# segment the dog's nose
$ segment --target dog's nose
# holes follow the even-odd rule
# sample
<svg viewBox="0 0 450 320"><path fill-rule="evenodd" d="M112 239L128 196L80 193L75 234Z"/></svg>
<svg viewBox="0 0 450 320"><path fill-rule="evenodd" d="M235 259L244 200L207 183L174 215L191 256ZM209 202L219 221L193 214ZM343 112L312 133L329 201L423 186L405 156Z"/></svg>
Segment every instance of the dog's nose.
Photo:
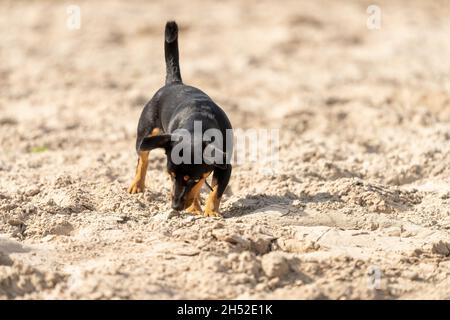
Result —
<svg viewBox="0 0 450 320"><path fill-rule="evenodd" d="M183 204L179 202L177 203L172 202L172 209L179 211L183 209L184 208Z"/></svg>

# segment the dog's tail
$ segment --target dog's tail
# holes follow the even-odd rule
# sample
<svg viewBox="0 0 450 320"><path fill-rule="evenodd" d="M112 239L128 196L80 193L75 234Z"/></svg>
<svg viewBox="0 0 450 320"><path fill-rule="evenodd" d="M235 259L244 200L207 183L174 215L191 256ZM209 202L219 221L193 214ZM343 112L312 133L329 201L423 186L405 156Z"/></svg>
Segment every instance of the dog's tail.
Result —
<svg viewBox="0 0 450 320"><path fill-rule="evenodd" d="M179 61L178 38L178 27L175 21L167 21L165 29L165 50L166 72L166 84L175 83L181 83L182 81L180 70Z"/></svg>

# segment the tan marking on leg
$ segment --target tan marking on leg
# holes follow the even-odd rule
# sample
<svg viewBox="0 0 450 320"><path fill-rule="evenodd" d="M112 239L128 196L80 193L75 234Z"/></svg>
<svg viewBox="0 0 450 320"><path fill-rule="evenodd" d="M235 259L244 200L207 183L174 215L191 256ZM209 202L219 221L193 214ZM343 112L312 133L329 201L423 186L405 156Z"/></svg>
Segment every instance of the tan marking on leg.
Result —
<svg viewBox="0 0 450 320"><path fill-rule="evenodd" d="M138 164L137 165L135 177L131 185L128 189L128 193L134 194L137 193L143 192L145 188L145 179L148 165L148 161L149 151L141 151L139 154Z"/></svg>
<svg viewBox="0 0 450 320"><path fill-rule="evenodd" d="M150 136L155 136L159 134L160 133L160 129L158 128L154 128L150 134L149 136L152 137Z"/></svg>
<svg viewBox="0 0 450 320"><path fill-rule="evenodd" d="M216 217L220 217L221 215L219 212L220 198L218 198L217 194L218 186L216 185L210 193L206 202L205 211L204 215L207 216Z"/></svg>
<svg viewBox="0 0 450 320"><path fill-rule="evenodd" d="M136 168L136 172L135 177L131 185L128 189L128 193L133 194L143 192L145 188L145 181L148 165L148 161L149 151L141 151L139 154L138 163ZM151 132L149 136L154 136L160 133L160 128L154 128Z"/></svg>
<svg viewBox="0 0 450 320"><path fill-rule="evenodd" d="M200 181L192 188L190 193L188 194L187 201L186 200L187 206L186 211L193 214L198 215L202 214L202 209L200 203L200 192L203 185L205 181L205 179L200 179Z"/></svg>

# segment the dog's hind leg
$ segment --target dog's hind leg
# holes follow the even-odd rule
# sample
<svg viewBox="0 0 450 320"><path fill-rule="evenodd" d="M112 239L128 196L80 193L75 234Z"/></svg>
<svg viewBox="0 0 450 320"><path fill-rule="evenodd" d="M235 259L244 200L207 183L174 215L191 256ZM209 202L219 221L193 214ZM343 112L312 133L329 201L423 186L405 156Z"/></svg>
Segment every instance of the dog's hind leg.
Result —
<svg viewBox="0 0 450 320"><path fill-rule="evenodd" d="M128 193L132 194L137 193L144 192L145 186L145 181L148 165L149 151L145 151L139 150L138 152L139 158L138 156L138 161L136 169L135 177L131 185L128 189ZM154 128L151 132L150 136L154 136L159 134L160 130L158 128Z"/></svg>
<svg viewBox="0 0 450 320"><path fill-rule="evenodd" d="M131 194L143 192L145 188L145 181L148 164L149 150L141 150L142 143L146 137L158 135L161 131L157 124L158 122L156 118L157 109L155 96L145 107L140 117L137 132L136 146L136 150L138 154L138 161L135 176L133 181L128 189L128 193L132 193Z"/></svg>
<svg viewBox="0 0 450 320"><path fill-rule="evenodd" d="M128 189L128 193L132 193L131 194L143 192L145 188L145 179L148 166L148 161L149 151L140 151L139 154L138 163L136 169L135 177L133 181Z"/></svg>

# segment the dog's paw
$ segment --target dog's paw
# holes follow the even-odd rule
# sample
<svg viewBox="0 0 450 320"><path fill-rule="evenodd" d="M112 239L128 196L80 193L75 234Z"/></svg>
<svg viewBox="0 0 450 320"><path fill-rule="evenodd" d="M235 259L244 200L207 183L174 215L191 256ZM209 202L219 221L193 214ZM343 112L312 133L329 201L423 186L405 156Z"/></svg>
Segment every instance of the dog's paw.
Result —
<svg viewBox="0 0 450 320"><path fill-rule="evenodd" d="M202 215L202 213L203 213L201 209L194 206L191 206L184 210L187 212L194 215Z"/></svg>
<svg viewBox="0 0 450 320"><path fill-rule="evenodd" d="M199 201L198 200L194 200L192 204L187 208L186 207L185 211L194 215L201 215L203 214L201 206Z"/></svg>
<svg viewBox="0 0 450 320"><path fill-rule="evenodd" d="M133 181L133 182L129 188L128 189L128 193L133 194L144 192L145 187L145 183L141 183L140 181Z"/></svg>
<svg viewBox="0 0 450 320"><path fill-rule="evenodd" d="M205 217L222 217L222 215L217 211L207 208L206 207L204 214Z"/></svg>

